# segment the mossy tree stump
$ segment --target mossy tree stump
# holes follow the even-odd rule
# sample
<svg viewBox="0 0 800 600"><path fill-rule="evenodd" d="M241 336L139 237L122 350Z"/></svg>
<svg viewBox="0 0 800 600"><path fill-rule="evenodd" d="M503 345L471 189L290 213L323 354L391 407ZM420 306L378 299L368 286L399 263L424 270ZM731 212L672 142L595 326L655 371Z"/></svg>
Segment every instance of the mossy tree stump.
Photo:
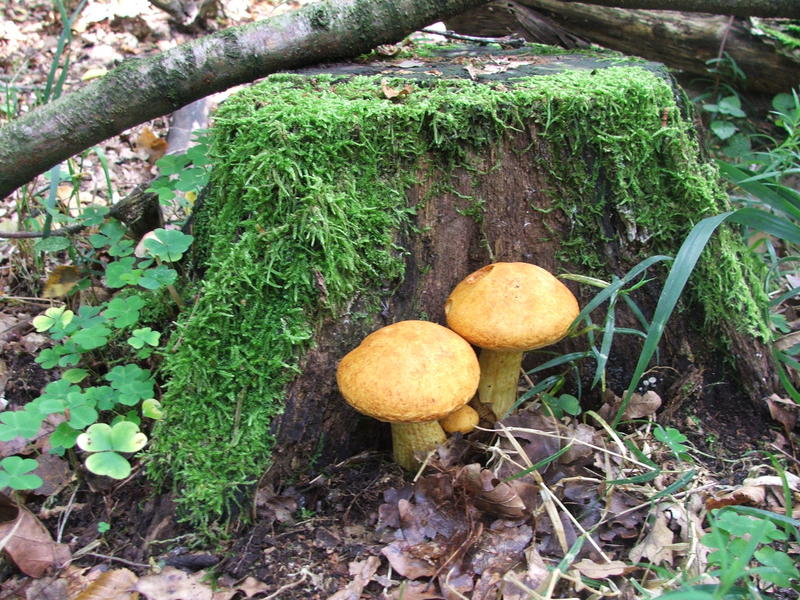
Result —
<svg viewBox="0 0 800 600"><path fill-rule="evenodd" d="M728 208L712 165L702 158L686 103L661 66L603 55L544 55L524 51L478 56L456 52L434 58L273 76L228 100L216 114L212 150L215 167L207 197L196 217L194 269L197 276L197 305L185 311L176 329L177 348L166 360L165 419L154 433L149 472L157 479L173 479L184 517L207 524L229 514L259 480L297 478L366 448L387 445L389 426L362 418L345 405L334 386L336 362L371 330L401 319L426 319L443 323L443 304L450 291L466 274L491 261L527 261L557 273L575 273L611 280L652 254L673 254L695 222ZM758 290L758 267L731 231L721 229L702 256L681 307L665 333L658 364L666 368L657 389L665 393L693 365L756 399L772 391L774 381L761 343L769 334L762 318L765 300ZM626 387L641 346L641 337L617 335L608 367L608 387L619 393ZM647 272L651 280L632 296L645 316L651 316L667 270L663 265ZM583 402L596 405L600 391L588 389L594 366L582 361ZM617 327L641 327L635 316L619 303ZM569 282L582 305L598 290ZM564 341L557 350L587 349L586 337Z"/></svg>

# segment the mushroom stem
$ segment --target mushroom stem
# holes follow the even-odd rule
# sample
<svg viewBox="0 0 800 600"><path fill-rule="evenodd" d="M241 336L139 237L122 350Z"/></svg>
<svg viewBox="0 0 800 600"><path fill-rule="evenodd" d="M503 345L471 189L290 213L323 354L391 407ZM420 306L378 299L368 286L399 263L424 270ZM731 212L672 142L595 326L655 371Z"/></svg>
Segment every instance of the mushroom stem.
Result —
<svg viewBox="0 0 800 600"><path fill-rule="evenodd" d="M437 420L428 422L410 423L391 423L394 460L407 471L415 471L421 463L416 457L416 453L426 453L433 449L440 444L446 441L446 435Z"/></svg>
<svg viewBox="0 0 800 600"><path fill-rule="evenodd" d="M523 352L513 351L498 351L486 349L482 349L479 356L479 362L481 374L478 392L481 403L489 404L497 418L501 419L509 412L516 402Z"/></svg>

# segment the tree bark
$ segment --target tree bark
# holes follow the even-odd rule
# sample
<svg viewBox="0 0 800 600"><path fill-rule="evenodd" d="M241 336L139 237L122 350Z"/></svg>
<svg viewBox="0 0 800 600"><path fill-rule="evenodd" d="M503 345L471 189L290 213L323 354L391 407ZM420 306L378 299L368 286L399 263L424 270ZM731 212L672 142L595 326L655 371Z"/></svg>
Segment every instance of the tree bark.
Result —
<svg viewBox="0 0 800 600"><path fill-rule="evenodd" d="M151 57L128 60L101 79L38 109L0 128L0 197L4 197L36 176L78 152L144 121L166 114L207 95L281 70L357 56L381 44L396 42L413 31L481 4L487 0L342 0L337 2L310 5L298 11L260 22L221 31Z"/></svg>
<svg viewBox="0 0 800 600"><path fill-rule="evenodd" d="M589 4L599 5L627 9L640 9L710 13L724 15L733 15L743 17L751 16L785 18L800 18L800 5L794 0L590 0ZM575 0L559 0L556 4L580 4Z"/></svg>
<svg viewBox="0 0 800 600"><path fill-rule="evenodd" d="M581 44L569 43L575 39L589 41L620 52L662 62L672 68L703 77L709 77L707 60L719 58L723 51L733 59L747 77L736 85L769 94L790 90L800 82L800 55L780 52L766 37L754 34L754 27L745 19L733 19L719 15L666 11L634 10L555 0L518 0L507 2L496 2L484 7L479 7L446 22L449 27L458 32L479 35L504 35L513 32L538 43L552 43L552 37L557 37L565 48ZM552 24L552 36L541 37L542 22ZM535 22L536 28L529 27L528 22Z"/></svg>

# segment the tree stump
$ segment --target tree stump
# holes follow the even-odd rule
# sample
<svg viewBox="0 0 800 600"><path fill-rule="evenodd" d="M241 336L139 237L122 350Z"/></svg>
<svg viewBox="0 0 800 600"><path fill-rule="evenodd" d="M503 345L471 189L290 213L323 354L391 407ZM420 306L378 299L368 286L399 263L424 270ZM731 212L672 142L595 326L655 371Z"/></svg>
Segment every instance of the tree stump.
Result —
<svg viewBox="0 0 800 600"><path fill-rule="evenodd" d="M451 289L467 274L492 261L526 261L558 274L572 273L611 281L650 255L673 255L696 221L725 210L727 199L717 184L715 168L701 155L689 108L661 65L604 54L537 54L530 51L462 49L417 58L275 75L229 99L215 115L212 152L215 165L207 197L196 216L193 266L198 301L181 315L163 371L169 385L163 400L166 416L154 433L148 471L155 480L173 479L183 517L208 525L244 507L257 481L295 479L366 448L387 448L389 426L360 416L346 405L335 388L335 364L369 332L397 320L422 319L443 323L443 305ZM776 386L762 343L770 335L762 318L765 299L758 288L759 267L732 230L721 228L702 255L680 307L669 323L658 357L654 389L666 396L690 373L721 384L701 391L760 399ZM617 334L606 370L606 387L619 394L626 388L642 345L640 336ZM595 364L585 359L570 370L564 390L579 395L584 406L597 406L604 392L591 384ZM659 262L630 297L647 320L652 315L668 268ZM615 326L642 329L636 315L620 301ZM592 286L566 281L583 306L598 292ZM562 341L555 351L587 350L586 335ZM606 306L590 315L602 327Z"/></svg>

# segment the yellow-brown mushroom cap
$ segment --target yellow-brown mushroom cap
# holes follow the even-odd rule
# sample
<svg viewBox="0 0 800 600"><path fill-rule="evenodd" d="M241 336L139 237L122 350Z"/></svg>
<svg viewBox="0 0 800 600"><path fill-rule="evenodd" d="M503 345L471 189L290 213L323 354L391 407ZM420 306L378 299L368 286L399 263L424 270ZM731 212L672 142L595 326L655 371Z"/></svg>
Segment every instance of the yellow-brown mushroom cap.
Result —
<svg viewBox="0 0 800 600"><path fill-rule="evenodd" d="M562 339L579 312L577 299L563 283L547 271L533 264L516 262L508 263L501 262L488 265L470 274L455 287L446 302L445 311L448 326L471 343L481 348L499 351L526 351L550 345Z"/></svg>
<svg viewBox="0 0 800 600"><path fill-rule="evenodd" d="M435 323L423 321L402 321L377 330L366 337L361 344L342 359L337 368L337 383L344 398L358 411L383 421L399 423L410 423L437 420L468 402L476 392L480 375L477 357L469 344L453 331Z"/></svg>
<svg viewBox="0 0 800 600"><path fill-rule="evenodd" d="M480 417L476 410L472 408L468 403L439 420L439 424L446 433L457 433L467 434L474 430L480 422Z"/></svg>

